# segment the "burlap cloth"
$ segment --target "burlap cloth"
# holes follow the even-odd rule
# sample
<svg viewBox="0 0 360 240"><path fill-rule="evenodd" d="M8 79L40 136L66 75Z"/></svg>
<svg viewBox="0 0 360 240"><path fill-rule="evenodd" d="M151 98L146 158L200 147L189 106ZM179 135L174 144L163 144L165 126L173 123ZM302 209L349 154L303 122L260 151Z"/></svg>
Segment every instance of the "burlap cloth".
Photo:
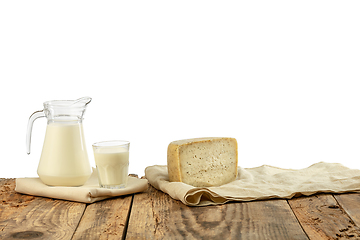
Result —
<svg viewBox="0 0 360 240"><path fill-rule="evenodd" d="M54 187L46 185L38 178L16 178L16 184L15 191L21 193L38 196L67 200L86 203L91 203L105 199L114 197L124 195L145 191L148 186L148 181L145 179L139 179L135 177L129 177L127 187L122 189L112 189L100 188L98 182L97 171L93 168L93 172L88 180L83 186L77 187L62 187L58 186Z"/></svg>
<svg viewBox="0 0 360 240"><path fill-rule="evenodd" d="M289 199L295 196L306 195L311 195L317 193L336 193L355 192L360 191L360 170L354 169L350 169L338 163L331 163L319 162L307 168L298 170L288 169L283 169L266 165L254 168L244 168L238 167L238 175L236 180L230 183L217 187L208 187L204 188L191 186L180 182L169 182L167 170L167 166L161 166L157 165L148 167L145 170L146 177L151 185L160 190L168 194L173 198L180 201L189 206L201 206L223 204L230 201L244 201L261 200L274 198Z"/></svg>

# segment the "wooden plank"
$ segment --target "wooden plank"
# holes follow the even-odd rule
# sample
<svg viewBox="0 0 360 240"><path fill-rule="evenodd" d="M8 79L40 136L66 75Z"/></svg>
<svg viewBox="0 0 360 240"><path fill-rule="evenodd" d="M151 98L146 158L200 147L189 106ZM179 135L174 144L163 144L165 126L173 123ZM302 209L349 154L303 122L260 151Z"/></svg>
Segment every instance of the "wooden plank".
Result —
<svg viewBox="0 0 360 240"><path fill-rule="evenodd" d="M15 179L1 179L0 184L0 239L11 239L15 238L28 239L32 238L41 239L71 239L72 236L78 224L86 206L86 204L71 202L31 196L17 193L15 191Z"/></svg>
<svg viewBox="0 0 360 240"><path fill-rule="evenodd" d="M229 203L217 206L197 207L189 207L183 204L179 201L174 200L167 195L150 186L147 192L135 195L131 212L126 239L235 239L308 239L295 217L286 200L257 201L253 202L233 203Z"/></svg>
<svg viewBox="0 0 360 240"><path fill-rule="evenodd" d="M10 219L14 218L20 213L21 213L24 208L28 206L28 204L32 202L35 198L34 196L25 195L16 193L14 189L15 189L15 179L0 179L0 233L6 227Z"/></svg>
<svg viewBox="0 0 360 240"><path fill-rule="evenodd" d="M15 218L9 219L6 226L0 234L0 239L20 238L25 239L33 238L40 239L71 239L82 216L86 206L86 204L68 201L56 200L48 198L36 197L31 203L18 214Z"/></svg>
<svg viewBox="0 0 360 240"><path fill-rule="evenodd" d="M350 217L359 228L360 226L360 194L358 193L350 193L348 194L338 194L334 195L335 198L338 202L342 208Z"/></svg>
<svg viewBox="0 0 360 240"><path fill-rule="evenodd" d="M331 194L321 194L307 197L295 198L288 201L297 218L310 239L318 240L325 239L360 239L360 230L346 213L339 205L335 199Z"/></svg>
<svg viewBox="0 0 360 240"><path fill-rule="evenodd" d="M105 200L88 205L83 216L76 232L74 235L73 239L82 239L86 240L95 239L122 239L125 235L126 228L128 215L131 207L132 195Z"/></svg>

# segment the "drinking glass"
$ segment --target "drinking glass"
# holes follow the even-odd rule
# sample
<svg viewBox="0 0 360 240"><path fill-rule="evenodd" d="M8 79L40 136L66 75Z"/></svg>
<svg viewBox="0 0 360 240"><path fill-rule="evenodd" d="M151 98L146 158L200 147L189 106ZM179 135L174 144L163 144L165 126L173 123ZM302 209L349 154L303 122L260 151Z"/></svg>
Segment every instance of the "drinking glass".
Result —
<svg viewBox="0 0 360 240"><path fill-rule="evenodd" d="M100 187L105 188L114 189L118 189L125 188L127 184L128 178L129 156L129 141L119 140L112 141L106 141L94 143L92 146L93 148L95 161L98 174L98 178Z"/></svg>

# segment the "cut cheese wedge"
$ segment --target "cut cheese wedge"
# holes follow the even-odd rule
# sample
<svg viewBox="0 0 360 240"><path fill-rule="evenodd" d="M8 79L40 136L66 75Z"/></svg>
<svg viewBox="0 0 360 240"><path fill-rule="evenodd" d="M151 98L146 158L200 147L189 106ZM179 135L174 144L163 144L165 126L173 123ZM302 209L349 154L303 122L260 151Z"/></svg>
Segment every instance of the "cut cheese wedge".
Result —
<svg viewBox="0 0 360 240"><path fill-rule="evenodd" d="M235 180L237 176L238 152L237 142L235 138L215 137L210 137L208 138L199 138L179 140L170 143L168 147L167 158L167 163L169 179L172 182L182 182L197 187L204 187L219 186Z"/></svg>

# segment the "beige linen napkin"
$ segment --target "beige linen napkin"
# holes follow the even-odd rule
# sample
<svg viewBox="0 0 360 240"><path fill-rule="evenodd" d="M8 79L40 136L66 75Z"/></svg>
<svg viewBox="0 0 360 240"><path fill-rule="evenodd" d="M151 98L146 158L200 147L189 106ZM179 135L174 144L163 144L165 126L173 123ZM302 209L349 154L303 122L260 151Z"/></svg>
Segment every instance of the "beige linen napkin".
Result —
<svg viewBox="0 0 360 240"><path fill-rule="evenodd" d="M21 193L38 196L67 200L86 203L91 203L105 199L113 197L135 193L145 191L148 186L148 181L145 179L140 179L133 177L129 177L127 187L122 189L110 189L100 188L98 182L97 171L92 170L94 171L88 180L83 186L75 187L62 187L58 186L54 187L46 185L38 178L16 178L16 184L15 191Z"/></svg>
<svg viewBox="0 0 360 240"><path fill-rule="evenodd" d="M306 195L310 195L322 192L335 193L339 193L360 191L360 170L354 169L350 169L338 163L331 163L319 162L307 168L298 170L288 169L283 169L266 165L254 168L244 168L238 167L238 175L236 180L230 183L217 187L195 187L179 182L169 182L167 170L167 167L158 165L147 167L145 171L146 177L151 185L160 190L168 194L173 198L180 201L189 206L201 206L223 204L229 201L248 201L264 199L278 198L289 199L295 196Z"/></svg>

